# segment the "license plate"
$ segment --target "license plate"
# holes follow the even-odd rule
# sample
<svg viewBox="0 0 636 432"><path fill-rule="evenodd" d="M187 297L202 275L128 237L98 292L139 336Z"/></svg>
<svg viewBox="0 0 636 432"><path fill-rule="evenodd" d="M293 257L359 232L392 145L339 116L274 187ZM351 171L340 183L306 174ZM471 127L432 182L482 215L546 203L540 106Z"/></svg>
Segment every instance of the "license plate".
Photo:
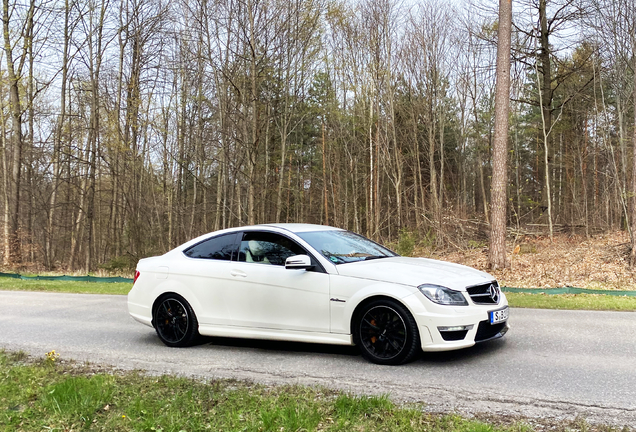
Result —
<svg viewBox="0 0 636 432"><path fill-rule="evenodd" d="M509 309L510 308L506 307L504 308L499 310L491 311L489 312L489 316L490 324L497 324L508 320L509 314Z"/></svg>

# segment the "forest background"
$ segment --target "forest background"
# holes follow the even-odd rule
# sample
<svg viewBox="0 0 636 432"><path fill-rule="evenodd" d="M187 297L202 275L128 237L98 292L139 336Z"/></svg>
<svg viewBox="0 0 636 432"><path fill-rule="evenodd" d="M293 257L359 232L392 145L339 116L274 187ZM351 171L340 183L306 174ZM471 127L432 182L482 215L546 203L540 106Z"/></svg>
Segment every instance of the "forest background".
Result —
<svg viewBox="0 0 636 432"><path fill-rule="evenodd" d="M381 0L2 0L3 48L0 54L0 101L2 254L4 267L55 270L129 269L142 257L162 253L199 234L242 224L289 222L329 224L359 232L379 241L409 244L413 239L439 247L465 248L483 244L489 232L498 9L495 1ZM507 227L513 237L529 233L629 231L634 129L634 69L636 11L631 0L522 0L514 1L507 179Z"/></svg>

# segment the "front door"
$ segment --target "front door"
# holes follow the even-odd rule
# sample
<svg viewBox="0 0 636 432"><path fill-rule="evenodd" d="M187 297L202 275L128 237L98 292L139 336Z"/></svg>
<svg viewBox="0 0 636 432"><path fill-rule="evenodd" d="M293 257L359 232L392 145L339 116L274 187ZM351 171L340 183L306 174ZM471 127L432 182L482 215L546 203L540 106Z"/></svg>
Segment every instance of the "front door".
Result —
<svg viewBox="0 0 636 432"><path fill-rule="evenodd" d="M238 261L234 261L230 273L235 282L224 294L225 300L233 325L256 328L322 332L327 333L330 329L329 298L329 275L318 270L287 270L284 265L287 257L307 253L300 245L288 238L276 233L260 231L248 231L243 233L238 256Z"/></svg>

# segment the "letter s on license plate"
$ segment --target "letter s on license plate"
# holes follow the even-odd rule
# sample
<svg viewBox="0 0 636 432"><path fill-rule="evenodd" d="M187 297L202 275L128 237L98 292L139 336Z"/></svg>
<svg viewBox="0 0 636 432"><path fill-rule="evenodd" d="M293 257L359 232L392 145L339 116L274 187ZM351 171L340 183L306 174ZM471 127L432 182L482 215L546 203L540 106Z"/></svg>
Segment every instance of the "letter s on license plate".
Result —
<svg viewBox="0 0 636 432"><path fill-rule="evenodd" d="M509 316L509 309L507 306L504 308L499 310L491 311L489 313L489 318L490 324L496 324L507 321Z"/></svg>

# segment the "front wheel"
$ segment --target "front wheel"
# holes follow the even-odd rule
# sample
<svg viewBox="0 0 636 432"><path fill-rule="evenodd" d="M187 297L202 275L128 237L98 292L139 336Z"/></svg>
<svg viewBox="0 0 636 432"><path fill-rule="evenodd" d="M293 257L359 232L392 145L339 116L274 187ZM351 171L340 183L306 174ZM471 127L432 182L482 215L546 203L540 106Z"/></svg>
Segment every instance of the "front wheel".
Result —
<svg viewBox="0 0 636 432"><path fill-rule="evenodd" d="M170 347L184 347L192 345L199 335L198 330L198 322L193 310L187 301L182 297L176 294L167 294L158 299L153 315L153 323L159 337L164 344Z"/></svg>
<svg viewBox="0 0 636 432"><path fill-rule="evenodd" d="M371 362L384 365L399 365L413 360L420 350L420 340L416 322L408 310L401 304L396 301L388 299L378 299L364 306L356 315L353 334L354 342L360 348L362 356Z"/></svg>

